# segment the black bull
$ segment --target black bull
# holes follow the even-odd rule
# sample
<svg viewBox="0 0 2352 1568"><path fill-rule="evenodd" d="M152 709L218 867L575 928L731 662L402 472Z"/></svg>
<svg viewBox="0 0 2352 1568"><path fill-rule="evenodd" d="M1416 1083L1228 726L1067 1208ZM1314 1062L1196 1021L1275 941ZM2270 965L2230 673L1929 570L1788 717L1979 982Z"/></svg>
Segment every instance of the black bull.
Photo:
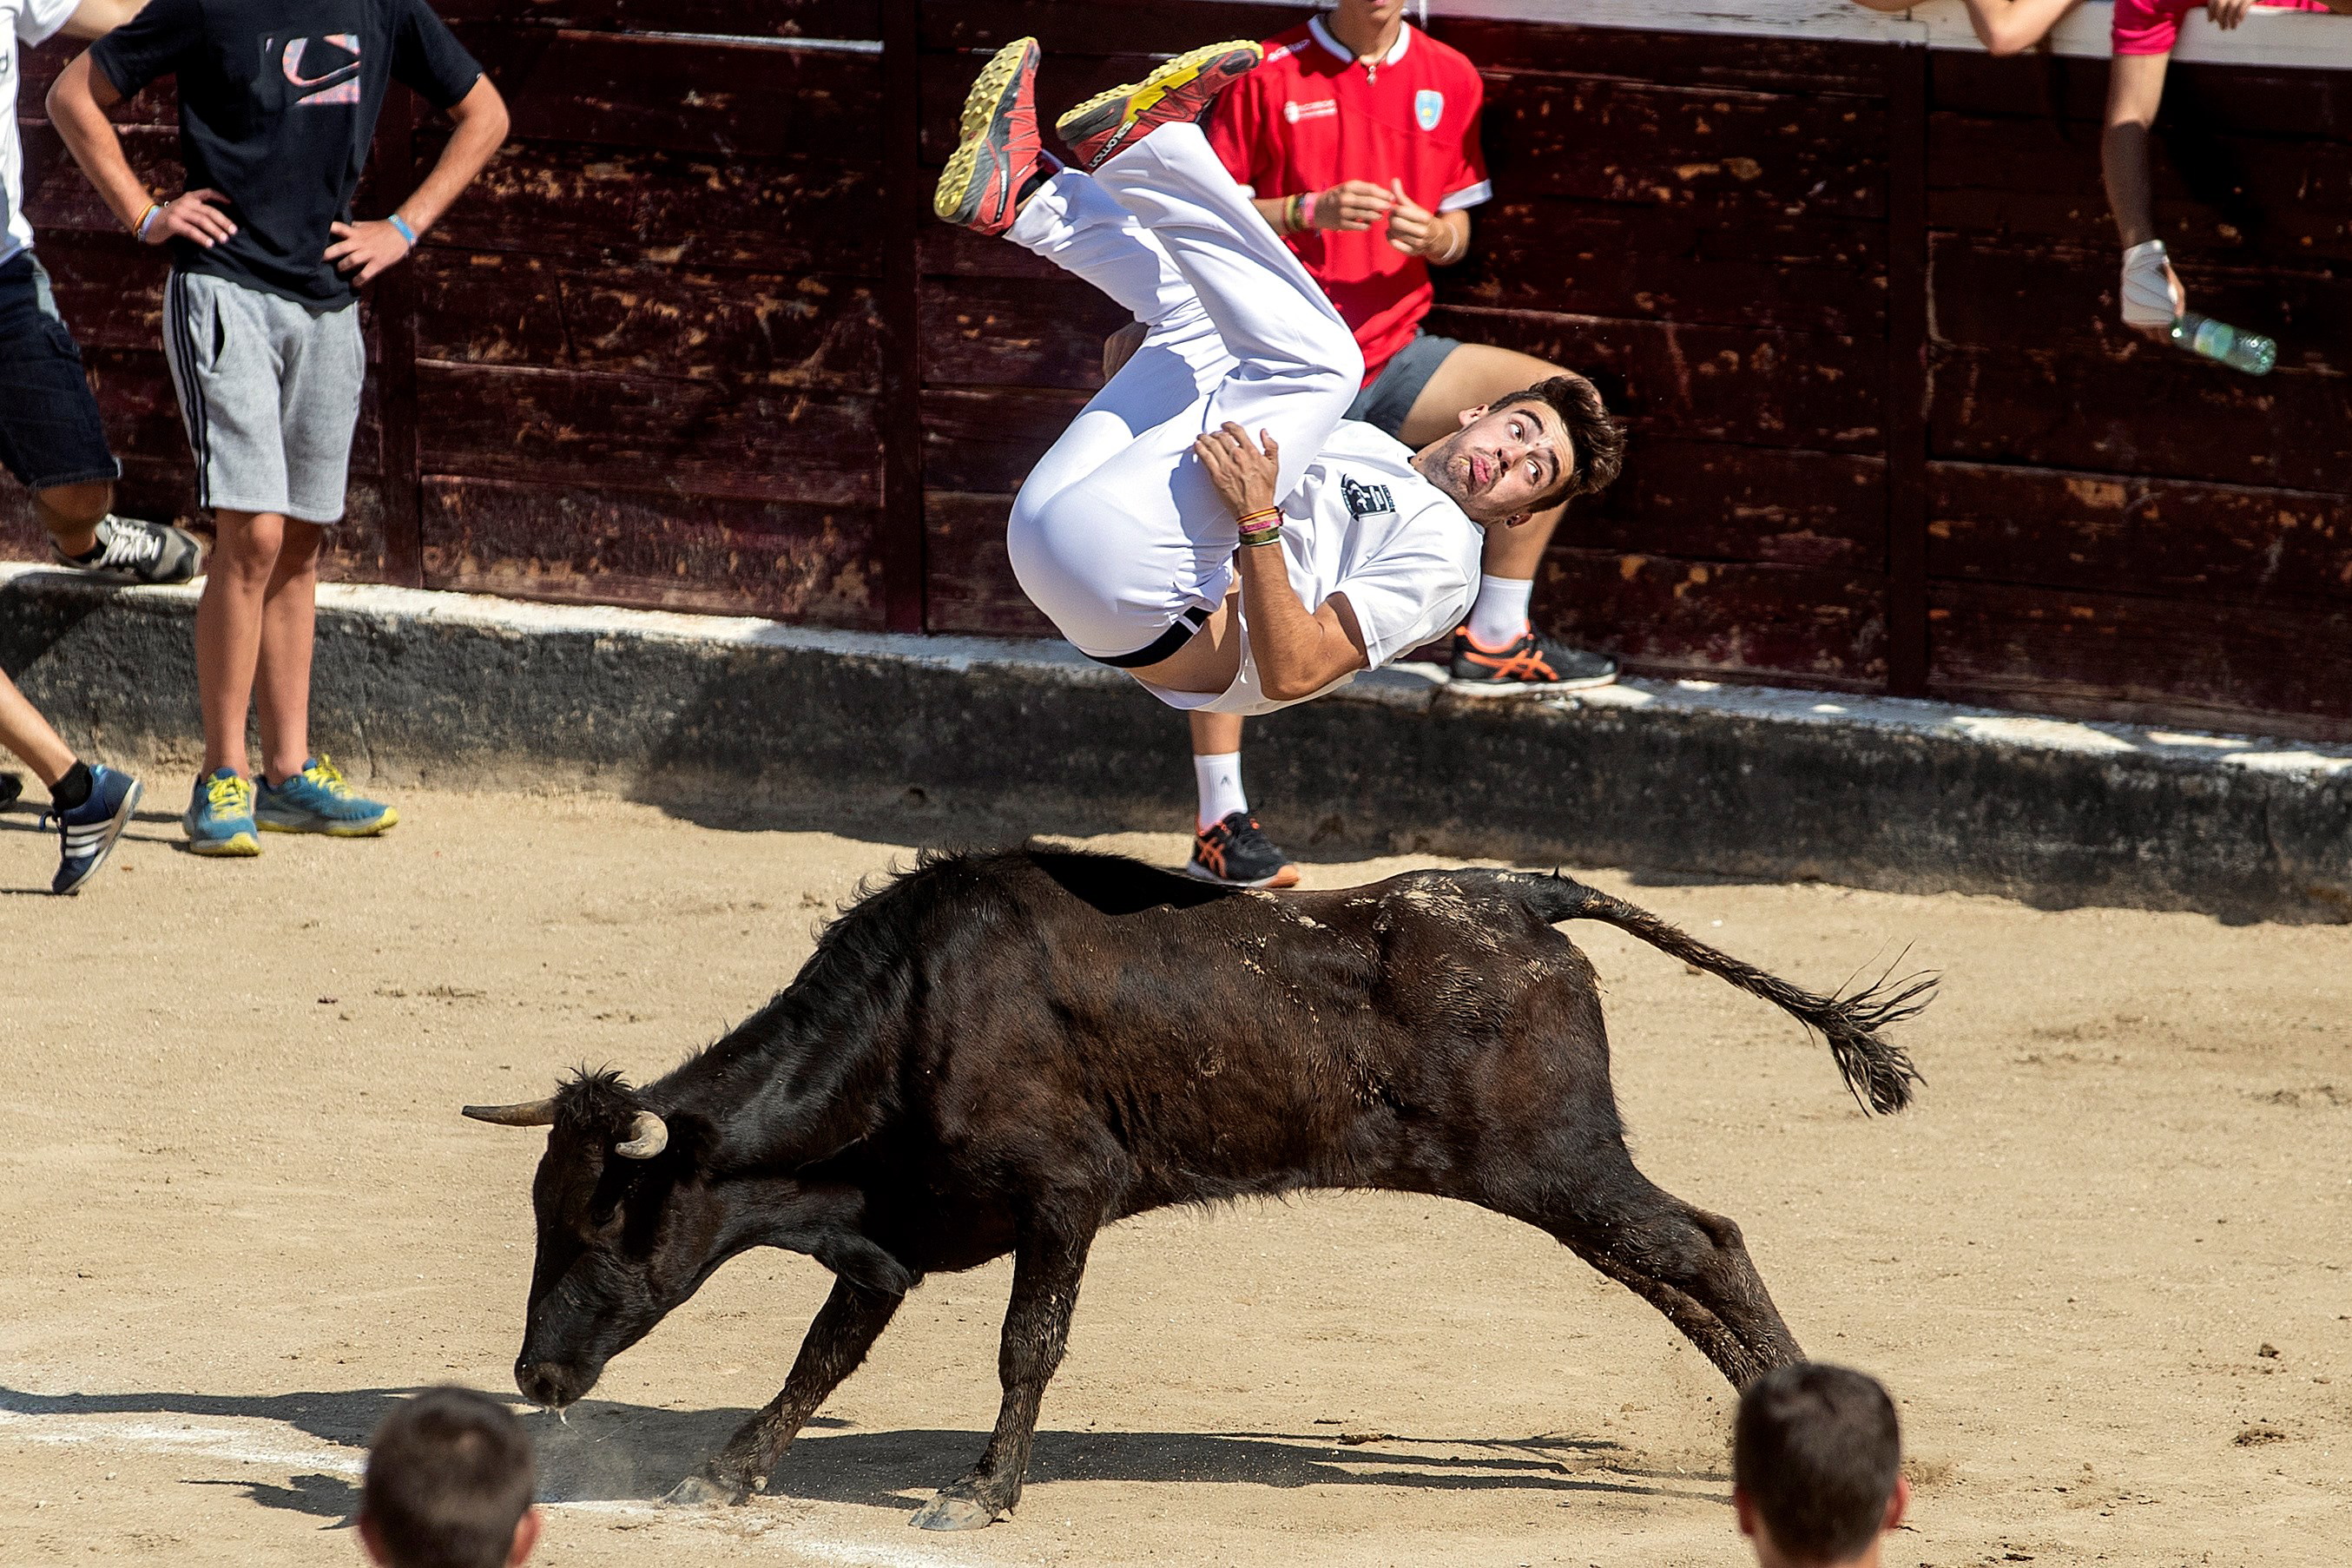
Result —
<svg viewBox="0 0 2352 1568"><path fill-rule="evenodd" d="M1035 848L929 858L834 922L792 986L725 1037L641 1090L608 1073L577 1076L544 1102L466 1110L478 1119L552 1129L532 1188L539 1237L517 1383L536 1404L565 1406L730 1257L761 1245L808 1253L837 1276L782 1389L673 1500L737 1500L763 1486L802 1426L856 1366L921 1277L1014 1255L1002 1345L1003 1409L979 1464L916 1515L933 1529L987 1524L1018 1501L1044 1388L1060 1360L1089 1246L1103 1226L1159 1206L1318 1188L1386 1189L1456 1198L1537 1226L1655 1306L1738 1385L1801 1355L1729 1220L1685 1204L1643 1178L1623 1147L1594 971L1552 922L1601 920L1778 1005L1825 1036L1850 1089L1880 1112L1906 1106L1916 1072L1875 1031L1922 1007L1933 979L1883 984L1837 1001L1798 990L1701 943L1644 911L1565 878L1484 870L1425 872L1335 892L1235 893L1118 858Z"/></svg>

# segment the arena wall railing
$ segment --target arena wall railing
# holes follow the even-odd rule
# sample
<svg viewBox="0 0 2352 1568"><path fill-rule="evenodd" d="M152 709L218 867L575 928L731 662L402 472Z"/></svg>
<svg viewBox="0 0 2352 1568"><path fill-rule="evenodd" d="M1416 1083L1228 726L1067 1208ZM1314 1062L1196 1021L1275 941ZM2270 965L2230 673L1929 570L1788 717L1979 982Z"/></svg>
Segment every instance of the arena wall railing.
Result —
<svg viewBox="0 0 2352 1568"><path fill-rule="evenodd" d="M2116 247L2098 174L2105 7L2084 6L2049 54L1996 61L1974 47L1953 0L1888 16L1831 0L1437 0L1430 26L1485 68L1496 200L1479 210L1475 259L1443 275L1434 330L1536 352L1593 374L1633 429L1625 479L1561 531L1536 602L1550 630L1618 650L1635 671L1883 693L2307 739L2352 740L2352 18L2263 17L2231 37L2192 26L2172 73L2158 155L2158 214L2199 308L2279 337L2280 369L2259 382L2143 343L2115 322ZM1238 0L442 0L515 107L515 135L483 182L368 302L375 372L336 574L349 578L911 631L1044 634L1005 565L1002 522L1019 479L1094 386L1111 307L1021 252L930 223L925 207L977 51L1031 32L1045 44L1043 97L1066 102L1208 36L1267 36L1304 12ZM161 263L117 234L37 117L56 47L25 83L33 218L125 458L131 509L184 512L187 465L155 336ZM380 133L377 190L432 155L441 131L399 100ZM159 91L131 106L133 162L169 185L171 104ZM1 500L7 552L29 556L40 540L16 492Z"/></svg>

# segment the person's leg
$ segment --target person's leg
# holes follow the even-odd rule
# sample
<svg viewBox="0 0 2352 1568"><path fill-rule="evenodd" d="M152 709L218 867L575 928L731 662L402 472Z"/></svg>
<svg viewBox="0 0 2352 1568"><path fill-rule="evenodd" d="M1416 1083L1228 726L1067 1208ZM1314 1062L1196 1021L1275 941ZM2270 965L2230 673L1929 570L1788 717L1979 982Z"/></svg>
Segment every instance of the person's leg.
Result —
<svg viewBox="0 0 2352 1568"><path fill-rule="evenodd" d="M2171 321L2186 310L2185 292L2154 229L2149 152L2153 123L2161 105L2169 54L2117 54L2113 59L2101 150L2104 181L2125 253L2119 289L2120 313L2126 326L2160 341L2168 335Z"/></svg>
<svg viewBox="0 0 2352 1568"><path fill-rule="evenodd" d="M36 514L51 535L58 552L69 558L88 556L100 549L97 525L111 511L115 486L110 479L55 486L32 492Z"/></svg>
<svg viewBox="0 0 2352 1568"><path fill-rule="evenodd" d="M0 743L23 761L46 787L54 788L77 763L76 754L7 676L0 671Z"/></svg>
<svg viewBox="0 0 2352 1568"><path fill-rule="evenodd" d="M248 774L247 724L262 643L264 606L286 536L287 520L281 513L220 510L215 512L216 539L210 571L198 604L195 629L198 685L205 744L204 772L210 774L225 770L242 777Z"/></svg>
<svg viewBox="0 0 2352 1568"><path fill-rule="evenodd" d="M1196 829L1212 828L1234 811L1248 813L1248 800L1241 781L1240 754L1244 728L1243 716L1194 710L1188 715L1198 795Z"/></svg>
<svg viewBox="0 0 2352 1568"><path fill-rule="evenodd" d="M314 644L317 563L325 531L319 525L289 518L283 522L283 539L261 598L256 695L266 781L276 785L302 772L312 758L307 727Z"/></svg>
<svg viewBox="0 0 2352 1568"><path fill-rule="evenodd" d="M49 792L49 812L60 834L60 862L52 882L52 893L68 894L78 891L103 863L135 813L142 789L136 778L101 764L84 763L5 675L0 672L0 743L24 760Z"/></svg>

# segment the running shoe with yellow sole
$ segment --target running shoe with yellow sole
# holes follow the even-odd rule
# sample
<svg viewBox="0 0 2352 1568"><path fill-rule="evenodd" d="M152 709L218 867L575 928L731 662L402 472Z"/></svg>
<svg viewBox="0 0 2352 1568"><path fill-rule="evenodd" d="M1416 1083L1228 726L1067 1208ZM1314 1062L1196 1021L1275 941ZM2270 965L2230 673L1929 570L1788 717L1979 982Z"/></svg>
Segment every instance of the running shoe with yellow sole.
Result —
<svg viewBox="0 0 2352 1568"><path fill-rule="evenodd" d="M1258 66L1265 51L1255 41L1235 40L1198 48L1165 62L1140 82L1109 89L1062 114L1055 126L1082 169L1091 172L1161 125L1198 121L1227 86Z"/></svg>
<svg viewBox="0 0 2352 1568"><path fill-rule="evenodd" d="M321 834L339 837L363 837L382 834L398 824L398 814L394 807L356 795L330 759L322 755L308 760L300 772L276 784L260 779L253 816L261 831Z"/></svg>
<svg viewBox="0 0 2352 1568"><path fill-rule="evenodd" d="M1002 235L1013 223L1023 188L1039 169L1043 157L1034 98L1034 79L1041 51L1034 38L1023 37L1004 46L989 60L967 95L960 126L960 141L935 188L934 212L941 219L989 236Z"/></svg>
<svg viewBox="0 0 2352 1568"><path fill-rule="evenodd" d="M261 853L253 812L255 791L251 782L226 767L198 777L183 824L192 853L213 857L252 857Z"/></svg>

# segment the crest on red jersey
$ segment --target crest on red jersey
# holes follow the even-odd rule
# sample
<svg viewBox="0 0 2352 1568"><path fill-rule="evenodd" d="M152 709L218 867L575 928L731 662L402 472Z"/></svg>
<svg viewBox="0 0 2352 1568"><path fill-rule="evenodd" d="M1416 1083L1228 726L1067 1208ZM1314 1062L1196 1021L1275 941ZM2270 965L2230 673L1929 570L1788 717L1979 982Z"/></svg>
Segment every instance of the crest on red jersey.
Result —
<svg viewBox="0 0 2352 1568"><path fill-rule="evenodd" d="M1415 93L1414 110L1418 124L1424 132L1433 132L1442 119L1444 104L1444 97L1442 91L1433 89L1422 89Z"/></svg>

